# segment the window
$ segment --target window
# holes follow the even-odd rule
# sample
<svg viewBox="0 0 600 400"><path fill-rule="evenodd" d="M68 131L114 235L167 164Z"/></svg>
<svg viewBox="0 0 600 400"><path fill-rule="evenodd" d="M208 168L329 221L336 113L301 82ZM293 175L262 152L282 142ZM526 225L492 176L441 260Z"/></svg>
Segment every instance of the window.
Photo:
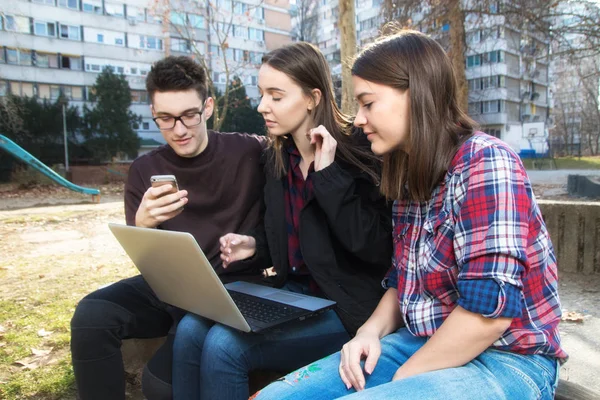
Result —
<svg viewBox="0 0 600 400"><path fill-rule="evenodd" d="M204 28L204 17L200 15L190 14L188 14L188 20L190 27L195 28Z"/></svg>
<svg viewBox="0 0 600 400"><path fill-rule="evenodd" d="M250 62L253 64L257 65L262 63L262 58L263 54L258 52L250 52Z"/></svg>
<svg viewBox="0 0 600 400"><path fill-rule="evenodd" d="M58 6L77 10L78 8L78 0L58 0Z"/></svg>
<svg viewBox="0 0 600 400"><path fill-rule="evenodd" d="M172 24L179 25L185 25L186 18L184 13L172 12L170 14L170 21Z"/></svg>
<svg viewBox="0 0 600 400"><path fill-rule="evenodd" d="M129 20L133 20L141 22L145 22L145 11L143 8L139 8L134 6L127 5L127 17Z"/></svg>
<svg viewBox="0 0 600 400"><path fill-rule="evenodd" d="M239 49L234 49L234 60L238 62L247 62L249 58L249 53L250 52Z"/></svg>
<svg viewBox="0 0 600 400"><path fill-rule="evenodd" d="M0 96L6 96L6 95L8 91L8 82L6 81L0 80Z"/></svg>
<svg viewBox="0 0 600 400"><path fill-rule="evenodd" d="M69 86L64 86L61 91L64 96L68 99L71 100L72 98L72 88Z"/></svg>
<svg viewBox="0 0 600 400"><path fill-rule="evenodd" d="M50 67L49 66L49 59L50 55L49 54L39 53L36 52L35 57L35 65L39 67L46 68Z"/></svg>
<svg viewBox="0 0 600 400"><path fill-rule="evenodd" d="M60 27L60 37L72 40L80 40L80 28L77 26L65 25L61 24Z"/></svg>
<svg viewBox="0 0 600 400"><path fill-rule="evenodd" d="M97 34L97 42L102 43L104 43L104 35L102 34Z"/></svg>
<svg viewBox="0 0 600 400"><path fill-rule="evenodd" d="M467 43L479 43L481 39L481 31L479 30L476 31L468 32L466 36Z"/></svg>
<svg viewBox="0 0 600 400"><path fill-rule="evenodd" d="M4 15L5 26L5 30L22 33L30 33L29 18L20 16Z"/></svg>
<svg viewBox="0 0 600 400"><path fill-rule="evenodd" d="M221 52L220 51L220 47L215 45L210 45L210 52L212 56L217 57L215 56L220 56Z"/></svg>
<svg viewBox="0 0 600 400"><path fill-rule="evenodd" d="M480 114L481 110L481 106L479 102L475 102L473 103L469 103L468 107L468 111L469 115L476 115Z"/></svg>
<svg viewBox="0 0 600 400"><path fill-rule="evenodd" d="M494 100L492 101L486 101L482 102L481 112L484 113L494 113L503 112L503 101L499 100Z"/></svg>
<svg viewBox="0 0 600 400"><path fill-rule="evenodd" d="M33 2L43 4L54 6L55 4L54 0L33 0Z"/></svg>
<svg viewBox="0 0 600 400"><path fill-rule="evenodd" d="M145 91L140 91L132 90L131 93L132 99L132 103L147 104L148 102L148 93Z"/></svg>
<svg viewBox="0 0 600 400"><path fill-rule="evenodd" d="M249 37L251 40L258 41L264 41L264 31L262 30L257 29L253 28L250 28L249 31Z"/></svg>
<svg viewBox="0 0 600 400"><path fill-rule="evenodd" d="M7 49L7 53L10 52L9 57L9 64L16 64L26 66L32 65L32 52L28 50L19 50Z"/></svg>
<svg viewBox="0 0 600 400"><path fill-rule="evenodd" d="M142 76L146 76L148 72L148 70L140 69L140 73Z"/></svg>
<svg viewBox="0 0 600 400"><path fill-rule="evenodd" d="M71 87L71 100L83 100L83 88L78 86L75 86Z"/></svg>
<svg viewBox="0 0 600 400"><path fill-rule="evenodd" d="M143 122L142 125L142 129L145 130L149 130L150 128L150 126L148 122Z"/></svg>
<svg viewBox="0 0 600 400"><path fill-rule="evenodd" d="M34 94L33 85L32 83L24 82L22 82L21 85L21 96L33 97Z"/></svg>
<svg viewBox="0 0 600 400"><path fill-rule="evenodd" d="M105 14L111 16L120 17L124 17L124 5L122 4L113 3L105 2Z"/></svg>
<svg viewBox="0 0 600 400"><path fill-rule="evenodd" d="M60 97L60 95L61 91L59 86L55 85L50 85L50 98L52 99L56 99Z"/></svg>
<svg viewBox="0 0 600 400"><path fill-rule="evenodd" d="M4 49L0 49L0 63L6 63L5 54Z"/></svg>
<svg viewBox="0 0 600 400"><path fill-rule="evenodd" d="M83 10L84 12L102 15L103 12L102 7L102 1L100 0L83 0L82 4Z"/></svg>
<svg viewBox="0 0 600 400"><path fill-rule="evenodd" d="M55 23L47 22L35 21L34 26L34 34L40 36L44 36L55 37L56 35Z"/></svg>
<svg viewBox="0 0 600 400"><path fill-rule="evenodd" d="M234 2L234 13L240 15L245 14L248 10L248 5L245 3L239 2L235 1L237 2Z"/></svg>
<svg viewBox="0 0 600 400"><path fill-rule="evenodd" d="M498 138L501 138L501 130L497 129L489 129L489 128L485 130L489 135L494 136Z"/></svg>
<svg viewBox="0 0 600 400"><path fill-rule="evenodd" d="M18 64L18 51L15 49L6 49L7 59L7 63L10 64Z"/></svg>
<svg viewBox="0 0 600 400"><path fill-rule="evenodd" d="M233 28L234 37L248 39L248 32L249 32L247 27L237 26L239 25L234 25ZM251 31L254 28L250 28Z"/></svg>
<svg viewBox="0 0 600 400"><path fill-rule="evenodd" d="M79 57L75 57L62 55L61 58L61 68L65 69L76 70L81 70L82 68L81 58Z"/></svg>
<svg viewBox="0 0 600 400"><path fill-rule="evenodd" d="M467 68L470 68L481 65L481 55L474 55L472 56L468 56L467 59Z"/></svg>
<svg viewBox="0 0 600 400"><path fill-rule="evenodd" d="M117 70L116 72L119 74L124 74L124 67L119 66L116 68Z"/></svg>
<svg viewBox="0 0 600 400"><path fill-rule="evenodd" d="M35 57L35 65L39 67L46 68L58 68L58 58L57 54L52 54L36 52Z"/></svg>
<svg viewBox="0 0 600 400"><path fill-rule="evenodd" d="M264 8L262 7L256 7L254 11L254 14L255 18L264 20Z"/></svg>
<svg viewBox="0 0 600 400"><path fill-rule="evenodd" d="M140 43L139 48L146 49L153 49L162 50L162 40L152 36L146 36L140 35Z"/></svg>
<svg viewBox="0 0 600 400"><path fill-rule="evenodd" d="M171 50L177 52L183 52L187 53L191 52L191 49L189 41L185 39L179 38L172 38L171 41Z"/></svg>
<svg viewBox="0 0 600 400"><path fill-rule="evenodd" d="M123 46L124 43L123 38L115 38L115 45L118 45Z"/></svg>
<svg viewBox="0 0 600 400"><path fill-rule="evenodd" d="M130 74L135 75L137 75L138 71L138 69L134 67L130 68Z"/></svg>

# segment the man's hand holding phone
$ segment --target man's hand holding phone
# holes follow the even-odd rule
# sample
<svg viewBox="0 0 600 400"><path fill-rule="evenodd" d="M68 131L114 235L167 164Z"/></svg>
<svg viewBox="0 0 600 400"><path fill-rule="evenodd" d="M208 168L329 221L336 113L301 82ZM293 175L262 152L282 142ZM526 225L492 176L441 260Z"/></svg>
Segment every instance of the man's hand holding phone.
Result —
<svg viewBox="0 0 600 400"><path fill-rule="evenodd" d="M136 214L136 226L150 228L154 228L161 223L170 219L180 214L183 210L184 205L188 203L187 190L179 190L174 176L170 175L168 176L152 176L151 181L152 186L145 192Z"/></svg>

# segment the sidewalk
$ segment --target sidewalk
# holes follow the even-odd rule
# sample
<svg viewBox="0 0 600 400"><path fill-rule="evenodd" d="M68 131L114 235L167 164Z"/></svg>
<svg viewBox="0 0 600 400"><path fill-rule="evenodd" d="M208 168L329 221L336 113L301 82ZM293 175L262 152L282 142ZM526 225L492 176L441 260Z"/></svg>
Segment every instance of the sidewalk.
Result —
<svg viewBox="0 0 600 400"><path fill-rule="evenodd" d="M587 275L572 273L563 273L559 273L559 293L562 304L563 312L572 311L585 315L582 323L562 321L560 325L560 329L562 344L570 358L561 368L560 377L565 380L579 384L600 394L600 272L593 275Z"/></svg>

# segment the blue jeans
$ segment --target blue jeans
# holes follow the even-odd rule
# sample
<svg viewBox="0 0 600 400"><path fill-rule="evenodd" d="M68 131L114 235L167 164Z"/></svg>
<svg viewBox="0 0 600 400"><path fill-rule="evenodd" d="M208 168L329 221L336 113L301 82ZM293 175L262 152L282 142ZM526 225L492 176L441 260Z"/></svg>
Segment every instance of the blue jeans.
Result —
<svg viewBox="0 0 600 400"><path fill-rule="evenodd" d="M248 373L253 370L264 369L289 371L337 351L349 340L349 336L336 313L331 310L318 316L302 321L291 322L258 334L241 332L234 329L211 321L193 314L187 314L178 326L173 351L173 399L224 399L247 400L249 396ZM292 291L306 293L307 287L296 282L289 282L285 288Z"/></svg>
<svg viewBox="0 0 600 400"><path fill-rule="evenodd" d="M381 340L382 352L372 375L366 377L365 391L357 392L352 388L348 390L339 375L340 352L336 353L289 374L258 392L255 400L275 399L280 400L326 400L339 398L350 399L417 399L422 400L445 399L501 400L524 399L553 399L558 376L558 362L553 358L540 355L524 355L491 349L487 350L464 366L429 372L392 382L392 378L398 368L421 347L426 343L427 339L412 336L407 329L403 328Z"/></svg>

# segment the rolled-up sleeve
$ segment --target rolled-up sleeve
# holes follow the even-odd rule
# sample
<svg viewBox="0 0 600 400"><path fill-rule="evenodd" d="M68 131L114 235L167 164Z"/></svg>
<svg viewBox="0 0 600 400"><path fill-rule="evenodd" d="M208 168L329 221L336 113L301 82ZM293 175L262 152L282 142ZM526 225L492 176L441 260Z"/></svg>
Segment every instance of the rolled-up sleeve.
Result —
<svg viewBox="0 0 600 400"><path fill-rule="evenodd" d="M532 194L526 173L517 157L510 150L489 146L478 151L466 165L462 172L457 197L460 207L455 227L454 245L455 255L459 270L457 286L460 294L458 304L467 310L491 318L521 316L524 305L522 280L527 272L527 251Z"/></svg>
<svg viewBox="0 0 600 400"><path fill-rule="evenodd" d="M383 288L387 290L387 289L391 288L398 289L398 273L395 266L392 266L388 271L385 276L381 283Z"/></svg>

